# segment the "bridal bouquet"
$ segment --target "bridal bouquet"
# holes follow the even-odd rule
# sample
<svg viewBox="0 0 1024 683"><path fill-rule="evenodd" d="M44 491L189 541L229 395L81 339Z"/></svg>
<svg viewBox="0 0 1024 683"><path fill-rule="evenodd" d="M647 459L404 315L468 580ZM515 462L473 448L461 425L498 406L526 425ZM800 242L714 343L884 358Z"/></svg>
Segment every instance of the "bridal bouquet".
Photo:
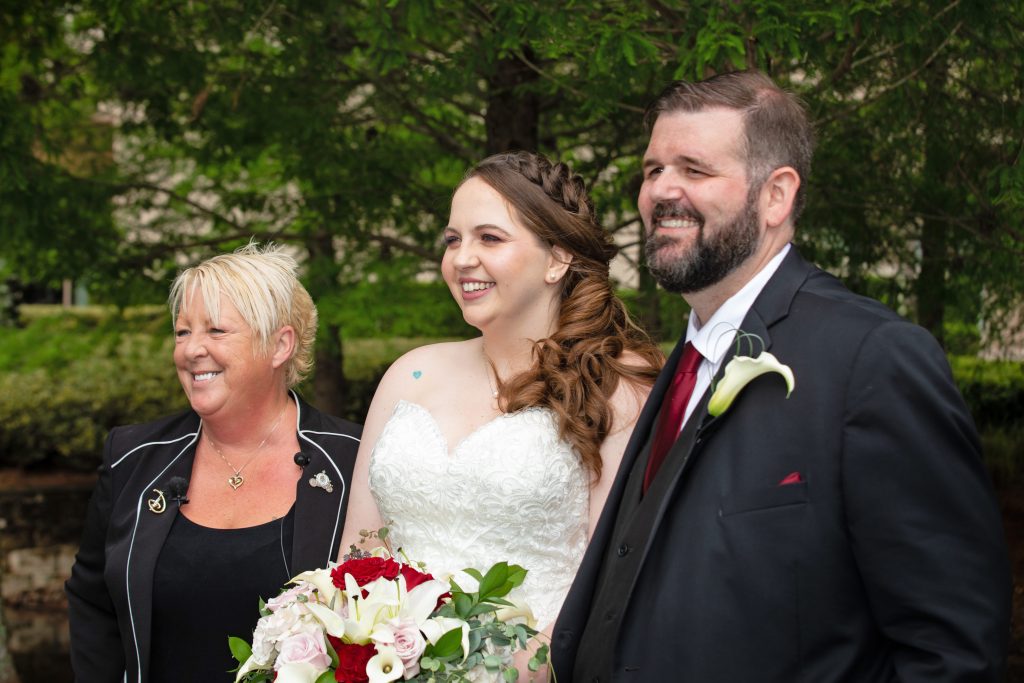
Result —
<svg viewBox="0 0 1024 683"><path fill-rule="evenodd" d="M401 679L423 683L490 680L515 681L518 673L510 664L511 653L538 632L529 625L533 617L527 608L518 608L504 597L525 578L526 569L500 562L484 573L471 569L442 582L421 568L395 559L385 549L378 549L372 553L358 553L348 561L297 575L278 596L260 605L261 616L253 634L252 645L237 637L229 638L230 648L239 665L235 682L318 683L382 683ZM547 645L542 645L530 662L531 671L547 660Z"/></svg>

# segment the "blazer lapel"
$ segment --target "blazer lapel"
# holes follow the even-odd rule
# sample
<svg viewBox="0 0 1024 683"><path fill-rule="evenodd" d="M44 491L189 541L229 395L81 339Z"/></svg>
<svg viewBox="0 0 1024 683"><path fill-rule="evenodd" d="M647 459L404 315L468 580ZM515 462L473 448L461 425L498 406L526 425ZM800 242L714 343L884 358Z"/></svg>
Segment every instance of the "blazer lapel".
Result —
<svg viewBox="0 0 1024 683"><path fill-rule="evenodd" d="M304 443L302 452L310 458L310 463L305 468L297 483L295 506L295 521L292 547L291 568L293 575L309 570L323 567L336 558L340 536L338 507L341 503L345 484L335 472L333 465L319 449L309 448ZM317 475L322 474L327 478L329 490L317 482Z"/></svg>
<svg viewBox="0 0 1024 683"><path fill-rule="evenodd" d="M292 392L299 411L298 429L301 452L309 458L309 464L305 466L296 486L295 514L291 561L291 570L294 576L308 570L324 567L338 556L343 516L341 508L344 503L347 483L337 465L314 439L307 436L306 432L317 432L323 429L319 414Z"/></svg>
<svg viewBox="0 0 1024 683"><path fill-rule="evenodd" d="M169 498L168 481L174 477L181 477L187 482L190 478L195 452L195 440L183 446L179 444L165 446L180 450L167 467L155 475L149 485L141 494L137 502L136 524L127 563L127 576L129 613L143 678L149 677L147 671L149 659L152 613L153 576L162 548L180 509L180 505ZM158 493L163 493L163 511L159 512L160 497Z"/></svg>

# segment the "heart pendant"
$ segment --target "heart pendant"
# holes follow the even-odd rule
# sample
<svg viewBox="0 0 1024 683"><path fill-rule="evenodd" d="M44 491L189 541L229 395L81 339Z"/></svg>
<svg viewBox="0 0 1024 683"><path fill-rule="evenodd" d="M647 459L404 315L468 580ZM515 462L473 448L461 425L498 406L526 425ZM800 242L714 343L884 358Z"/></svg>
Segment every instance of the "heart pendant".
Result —
<svg viewBox="0 0 1024 683"><path fill-rule="evenodd" d="M244 482L244 478L240 474L236 474L228 478L227 483L233 488L231 489L237 490Z"/></svg>

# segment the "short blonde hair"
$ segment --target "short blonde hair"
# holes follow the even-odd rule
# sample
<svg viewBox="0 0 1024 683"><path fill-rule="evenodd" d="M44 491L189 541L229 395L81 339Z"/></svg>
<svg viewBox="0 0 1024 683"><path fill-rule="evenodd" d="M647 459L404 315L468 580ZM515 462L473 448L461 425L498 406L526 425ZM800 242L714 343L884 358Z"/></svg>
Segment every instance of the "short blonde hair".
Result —
<svg viewBox="0 0 1024 683"><path fill-rule="evenodd" d="M190 293L198 289L213 324L219 322L219 303L222 295L227 298L254 332L254 353L269 355L273 333L285 325L291 325L296 333L295 351L285 365L287 388L295 387L309 372L313 364L313 349L317 328L318 314L311 297L297 278L298 263L278 245L269 244L262 248L254 241L232 253L217 255L180 273L172 284L169 296L172 325L176 323L179 313L186 308Z"/></svg>

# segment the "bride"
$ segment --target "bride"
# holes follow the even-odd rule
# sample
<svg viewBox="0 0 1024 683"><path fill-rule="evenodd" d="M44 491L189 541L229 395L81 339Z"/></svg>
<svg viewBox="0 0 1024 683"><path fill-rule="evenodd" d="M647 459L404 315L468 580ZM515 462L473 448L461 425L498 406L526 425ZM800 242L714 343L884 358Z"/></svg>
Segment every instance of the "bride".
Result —
<svg viewBox="0 0 1024 683"><path fill-rule="evenodd" d="M391 544L438 575L472 567L484 570L502 559L529 570L517 597L532 608L539 629L550 629L571 584L616 473L626 442L663 359L659 351L632 321L610 287L608 264L617 249L597 222L580 177L538 155L520 152L491 156L470 170L452 197L450 223L443 231L442 273L467 322L481 331L479 338L420 347L399 358L384 375L369 410L358 455L341 550L360 542L360 531L389 527ZM527 655L516 660L524 674Z"/></svg>

